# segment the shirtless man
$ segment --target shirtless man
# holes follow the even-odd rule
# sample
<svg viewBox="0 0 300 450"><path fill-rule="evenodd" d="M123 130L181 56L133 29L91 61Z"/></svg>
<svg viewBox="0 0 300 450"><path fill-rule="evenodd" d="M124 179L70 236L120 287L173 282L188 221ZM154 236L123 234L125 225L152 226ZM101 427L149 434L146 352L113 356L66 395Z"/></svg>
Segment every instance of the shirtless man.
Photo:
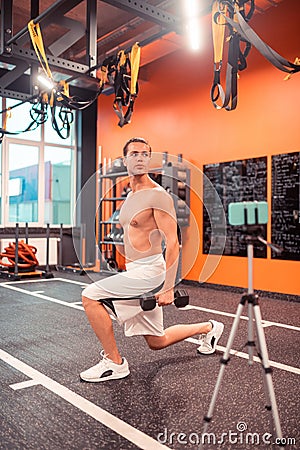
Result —
<svg viewBox="0 0 300 450"><path fill-rule="evenodd" d="M125 144L123 152L132 190L128 195L121 208L119 219L124 231L124 250L126 258L126 271L117 274L96 282L84 289L82 296L83 305L89 321L103 348L100 362L79 375L83 381L96 382L127 377L130 373L127 360L120 355L114 336L112 318L123 324L126 336L143 335L150 349L159 350L192 336L200 334L203 338L197 351L202 354L211 354L215 352L216 345L223 331L224 325L213 320L207 322L191 324L179 324L163 329L163 315L162 306L172 303L174 299L174 288L178 263L179 247L177 235L177 222L172 197L160 186L151 179L148 174L151 157L151 147L144 138L132 138ZM158 288L156 295L157 305L153 311L143 311L140 306L139 299L121 300L111 301L110 298L137 297ZM162 239L166 246L165 259L162 254Z"/></svg>

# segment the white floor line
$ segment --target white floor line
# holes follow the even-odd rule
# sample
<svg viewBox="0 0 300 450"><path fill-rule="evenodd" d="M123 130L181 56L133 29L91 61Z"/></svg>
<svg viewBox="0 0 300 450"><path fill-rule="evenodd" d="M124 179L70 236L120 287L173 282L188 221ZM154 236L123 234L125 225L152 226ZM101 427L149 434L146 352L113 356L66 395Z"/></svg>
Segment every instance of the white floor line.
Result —
<svg viewBox="0 0 300 450"><path fill-rule="evenodd" d="M194 309L202 311L224 316L235 318L236 314L226 312L213 309L210 309L202 307L192 305L188 305L183 308L180 309L183 310ZM263 319L261 323L265 326L274 326L292 330L296 331L300 331L300 327L270 321ZM247 320L248 322L248 316L241 316L240 318L243 320Z"/></svg>
<svg viewBox="0 0 300 450"><path fill-rule="evenodd" d="M3 287L19 292L39 298L59 304L65 306L80 310L84 310L83 306L76 304L79 302L73 303L66 302L41 294L36 294L30 291L10 285L6 284ZM295 373L300 373L298 368L278 363L272 361L272 363L276 364L276 367L285 370ZM184 309L194 309L212 312L212 313L216 314L220 314L224 312L214 310L209 310L206 308L202 308L197 306L187 305ZM246 354L244 354L235 350L232 350L232 354L239 357L243 358L243 355L249 356ZM300 330L300 328L287 325L282 328L287 328L298 331ZM190 337L187 341L190 342L197 343L199 346L199 341ZM277 326L281 326L283 324L278 324L274 322L268 322L269 323ZM234 314L225 313L231 317L235 317ZM248 320L248 316L244 318ZM289 366L292 370L288 370ZM225 350L225 347L220 348ZM267 323L267 321L263 322Z"/></svg>
<svg viewBox="0 0 300 450"><path fill-rule="evenodd" d="M52 278L48 279L38 279L30 280L18 281L14 281L4 282L0 283L0 287L3 285L19 284L32 283L46 282L61 281L68 283L81 285L82 286L86 286L90 283L81 282L73 280L70 280L62 278Z"/></svg>
<svg viewBox="0 0 300 450"><path fill-rule="evenodd" d="M292 373L300 375L300 368L295 367L287 365L270 360L269 359L270 366ZM237 351L233 349L231 349L229 354L245 359L249 359L249 357L248 353ZM200 345L200 341L194 338L188 338L184 340L197 345ZM226 347L217 345L216 349L222 352L226 351ZM256 362L261 363L261 361L257 356L253 356L253 360Z"/></svg>
<svg viewBox="0 0 300 450"><path fill-rule="evenodd" d="M30 279L19 281L14 281L0 282L0 288L2 285L11 284L18 284L35 283L48 282L55 281L58 279L56 278L50 278L48 279L41 278L37 279Z"/></svg>
<svg viewBox="0 0 300 450"><path fill-rule="evenodd" d="M4 351L0 349L0 359L32 379L34 381L60 397L77 408L93 418L102 424L136 445L140 448L146 450L151 449L156 450L161 450L169 448L142 432L91 402L50 378Z"/></svg>
<svg viewBox="0 0 300 450"><path fill-rule="evenodd" d="M71 303L66 302L52 297L37 293L32 292L15 286L5 284L5 285L2 286L4 287L11 290L19 292L49 301L55 303L76 309L82 310L85 309L81 306L77 304Z"/></svg>
<svg viewBox="0 0 300 450"><path fill-rule="evenodd" d="M25 381L17 383L15 383L8 386L15 390L19 390L30 387L37 385L41 384L40 383L39 381L32 379L30 380Z"/></svg>
<svg viewBox="0 0 300 450"><path fill-rule="evenodd" d="M56 280L62 281L68 283L75 284L83 286L87 286L89 283L82 282L74 280L70 280L62 278L56 278Z"/></svg>

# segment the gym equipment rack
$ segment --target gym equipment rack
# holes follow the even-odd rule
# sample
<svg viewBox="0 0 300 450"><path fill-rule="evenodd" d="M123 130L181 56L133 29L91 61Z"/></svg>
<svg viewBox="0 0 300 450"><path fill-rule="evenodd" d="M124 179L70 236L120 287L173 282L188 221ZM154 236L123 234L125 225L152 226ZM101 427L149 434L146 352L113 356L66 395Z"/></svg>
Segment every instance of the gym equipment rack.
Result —
<svg viewBox="0 0 300 450"><path fill-rule="evenodd" d="M117 254L116 245L123 245L122 232L120 227L119 238L115 240L112 235L108 240L110 229L119 225L119 221L114 219L114 213L119 209L126 198L126 195L122 196L118 187L119 183L118 178L125 180L129 179L127 171L123 171L122 167L108 171L100 164L99 173L99 202L98 227L99 272L110 274L119 270L116 258ZM163 162L162 167L156 168L150 168L149 176L156 176L155 181L159 183L172 196L177 217L177 221L180 228L189 226L190 208L190 169L185 166L182 162L182 155L178 154L178 163L168 162L168 155L165 151L163 158ZM179 279L181 272L181 255L178 270Z"/></svg>

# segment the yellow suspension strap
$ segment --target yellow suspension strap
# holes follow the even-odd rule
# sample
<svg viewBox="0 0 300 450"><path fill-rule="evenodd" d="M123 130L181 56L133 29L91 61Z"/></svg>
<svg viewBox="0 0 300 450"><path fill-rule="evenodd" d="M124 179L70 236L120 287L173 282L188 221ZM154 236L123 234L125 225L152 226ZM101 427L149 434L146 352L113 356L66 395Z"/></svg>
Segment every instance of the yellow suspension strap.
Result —
<svg viewBox="0 0 300 450"><path fill-rule="evenodd" d="M123 50L118 53L117 62L115 73L114 83L115 97L113 105L114 110L119 119L118 126L123 127L125 123L124 122L124 117L123 106L128 106L130 98L130 94L128 86L127 71L126 62L127 64L127 58Z"/></svg>
<svg viewBox="0 0 300 450"><path fill-rule="evenodd" d="M138 85L137 81L140 61L140 48L137 42L133 46L129 54L127 54L123 51L119 52L118 57L118 62L116 68L114 81L115 97L113 107L119 119L118 125L122 127L130 122L133 111L134 103L138 93ZM123 107L127 107L126 113L124 115Z"/></svg>
<svg viewBox="0 0 300 450"><path fill-rule="evenodd" d="M211 99L213 104L216 109L220 109L224 108L229 111L235 109L237 105L237 89L238 71L244 70L247 66L246 59L251 48L251 44L240 36L236 29L237 20L236 15L236 11L240 10L240 13L248 20L252 17L255 7L254 0L216 0L213 5L212 14L212 26L214 46L214 79L211 91ZM220 74L222 66L223 49L225 34L225 27L227 23L229 30L229 35L227 39L228 43L228 53L226 73L226 83L225 94L220 81ZM244 41L245 49L241 50L241 41ZM250 6L247 13L246 9L246 4Z"/></svg>
<svg viewBox="0 0 300 450"><path fill-rule="evenodd" d="M130 99L128 109L125 115L124 124L130 123L132 114L133 113L134 103L137 97L138 93L138 75L140 63L140 55L141 49L137 42L131 49L130 58L131 75L130 82Z"/></svg>
<svg viewBox="0 0 300 450"><path fill-rule="evenodd" d="M131 73L131 83L130 92L132 96L136 96L137 95L138 85L137 81L138 79L138 75L140 63L140 55L141 51L140 47L138 43L137 43L132 46L132 47L130 55Z"/></svg>
<svg viewBox="0 0 300 450"><path fill-rule="evenodd" d="M293 63L295 65L296 65L300 66L300 58L296 57ZM284 79L284 81L286 81L290 79L292 75L290 72Z"/></svg>
<svg viewBox="0 0 300 450"><path fill-rule="evenodd" d="M38 23L36 24L35 25L33 20L31 20L28 24L28 28L31 39L31 41L37 56L40 62L41 66L45 73L48 78L53 81L53 79L51 71L49 67L44 47L42 35L40 27Z"/></svg>
<svg viewBox="0 0 300 450"><path fill-rule="evenodd" d="M105 60L102 65L101 65L99 77L99 87L102 93L102 91L105 85L108 81L108 65L105 64Z"/></svg>
<svg viewBox="0 0 300 450"><path fill-rule="evenodd" d="M69 84L64 80L60 80L58 84L59 94L63 94L64 96L69 98ZM57 98L58 101L62 101L63 99L64 98L60 95L58 95Z"/></svg>
<svg viewBox="0 0 300 450"><path fill-rule="evenodd" d="M11 118L12 118L12 112L10 107L8 107L4 116L3 123L3 129L6 130L7 128L7 120Z"/></svg>
<svg viewBox="0 0 300 450"><path fill-rule="evenodd" d="M7 108L4 115L3 120L2 128L0 128L0 144L2 143L4 136L5 133L6 135L7 125L7 121L12 115L11 108Z"/></svg>
<svg viewBox="0 0 300 450"><path fill-rule="evenodd" d="M226 22L223 16L219 14L219 1L214 1L212 8L212 32L214 52L214 75L213 84L211 90L211 98L212 102L216 109L221 109L224 104L225 95L221 83L220 76L222 67L223 55L223 50L225 34L225 26ZM216 102L221 98L221 105ZM224 12L226 15L226 6Z"/></svg>

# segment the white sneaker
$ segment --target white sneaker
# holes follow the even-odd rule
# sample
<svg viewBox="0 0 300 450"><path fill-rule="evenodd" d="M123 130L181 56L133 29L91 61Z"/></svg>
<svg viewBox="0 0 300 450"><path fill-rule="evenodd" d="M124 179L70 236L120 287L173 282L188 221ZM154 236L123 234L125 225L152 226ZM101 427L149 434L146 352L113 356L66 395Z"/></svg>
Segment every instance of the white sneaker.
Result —
<svg viewBox="0 0 300 450"><path fill-rule="evenodd" d="M124 358L122 358L122 364L117 364L112 361L106 357L104 351L101 351L101 355L102 359L99 363L87 370L81 373L80 374L80 378L85 381L90 382L100 382L115 379L119 379L127 377L130 373L127 360Z"/></svg>
<svg viewBox="0 0 300 450"><path fill-rule="evenodd" d="M222 334L224 329L224 325L223 323L212 320L210 320L213 326L211 331L205 335L204 333L201 337L202 339L201 345L197 348L197 352L203 354L207 354L205 355L211 354L215 352L217 343L220 338Z"/></svg>

